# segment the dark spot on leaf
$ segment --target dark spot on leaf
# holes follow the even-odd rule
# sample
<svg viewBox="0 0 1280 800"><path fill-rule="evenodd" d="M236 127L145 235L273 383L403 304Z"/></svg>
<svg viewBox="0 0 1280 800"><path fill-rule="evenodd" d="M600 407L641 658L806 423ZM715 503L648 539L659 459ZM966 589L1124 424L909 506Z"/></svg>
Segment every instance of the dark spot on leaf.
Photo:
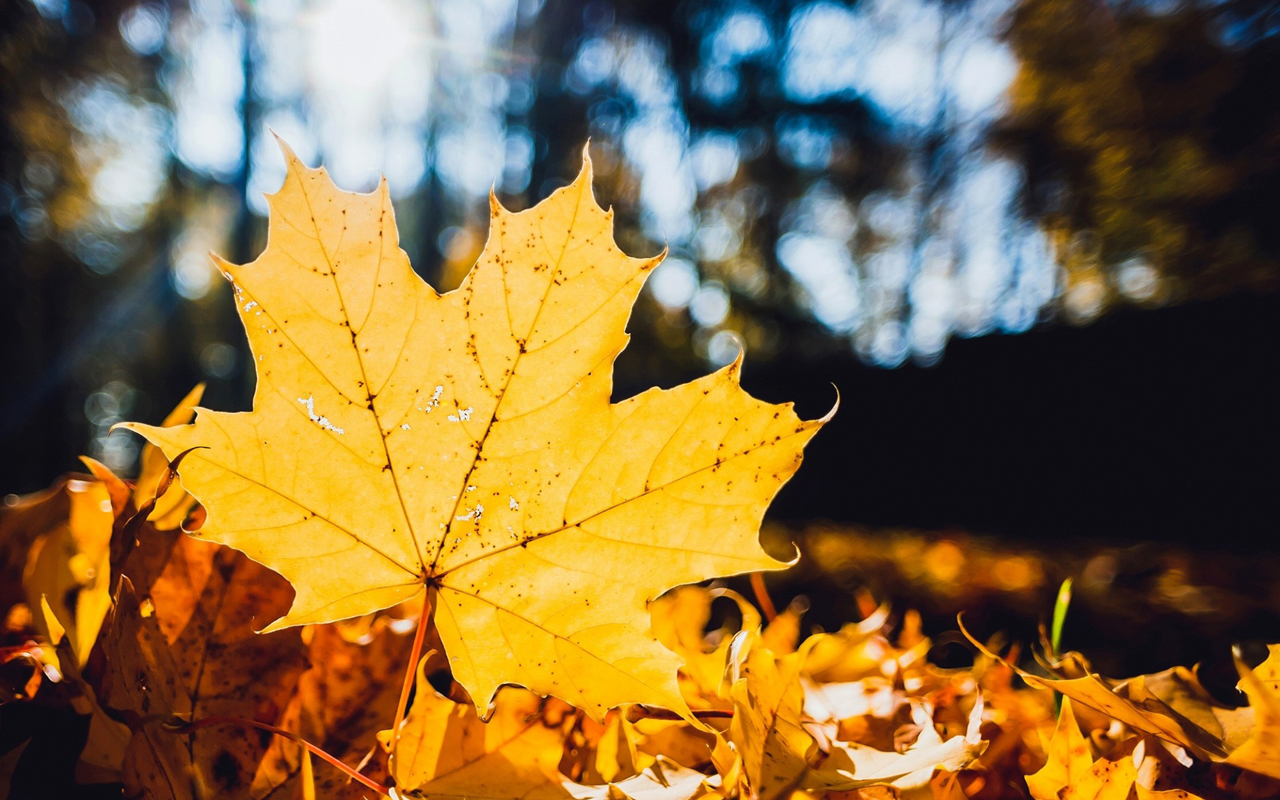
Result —
<svg viewBox="0 0 1280 800"><path fill-rule="evenodd" d="M214 779L224 790L228 791L238 788L241 783L240 769L235 757L228 751L222 750L214 760L212 771Z"/></svg>

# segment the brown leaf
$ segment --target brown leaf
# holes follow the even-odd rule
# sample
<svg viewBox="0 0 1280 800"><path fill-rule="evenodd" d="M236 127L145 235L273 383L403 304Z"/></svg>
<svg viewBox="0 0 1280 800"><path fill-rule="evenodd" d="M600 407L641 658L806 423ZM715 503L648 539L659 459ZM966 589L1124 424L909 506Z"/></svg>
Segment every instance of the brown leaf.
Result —
<svg viewBox="0 0 1280 800"><path fill-rule="evenodd" d="M12 504L0 504L0 611L6 614L18 603L26 605L32 616L38 612L38 604L34 607L27 604L27 594L23 581L29 550L38 537L66 524L69 515L70 499L65 487L69 477L59 478L49 489L22 497Z"/></svg>
<svg viewBox="0 0 1280 800"><path fill-rule="evenodd" d="M114 622L103 643L109 669L104 690L106 704L130 712L134 730L125 769L125 787L159 797L203 797L223 793L246 793L269 742L257 734L211 726L180 735L164 729L162 723L171 715L188 722L215 715L275 723L304 664L300 639L295 631L262 636L255 633L253 622L289 604L289 586L269 570L230 550L178 534L168 536L167 558L147 556L134 563L163 564L144 589L163 602L142 598L127 577L122 579Z"/></svg>
<svg viewBox="0 0 1280 800"><path fill-rule="evenodd" d="M409 657L410 637L392 630L389 619L382 615L370 623L368 632L354 641L336 624L311 626L304 633L310 667L303 673L278 725L295 733L353 767L358 765L376 746L378 733L395 714L404 666ZM292 784L299 780L305 748L284 738L275 737L254 776L252 795L256 798L295 797ZM316 772L315 784L320 797L331 798L350 792L356 798L369 791L339 772L322 764Z"/></svg>

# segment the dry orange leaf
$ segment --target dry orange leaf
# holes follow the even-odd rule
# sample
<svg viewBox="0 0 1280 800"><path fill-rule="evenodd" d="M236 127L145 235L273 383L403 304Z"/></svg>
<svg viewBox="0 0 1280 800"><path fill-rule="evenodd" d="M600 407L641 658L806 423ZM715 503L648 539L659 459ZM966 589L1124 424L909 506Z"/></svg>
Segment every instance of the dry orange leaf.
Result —
<svg viewBox="0 0 1280 800"><path fill-rule="evenodd" d="M790 407L753 400L738 384L741 360L692 383L611 404L611 363L629 340L624 327L645 277L661 260L627 258L612 241L612 218L592 198L590 160L575 181L530 210L511 214L493 200L490 237L482 255L459 289L441 296L414 274L398 240L386 184L367 196L338 191L323 170L307 169L286 146L286 185L270 199L270 235L265 253L249 266L218 262L232 283L259 372L253 410L244 414L199 410L194 425L164 428L130 424L171 458L195 446L182 465L182 485L208 509L208 521L198 536L233 546L288 577L297 592L292 608L268 629L348 618L391 606L428 589L454 675L482 709L507 681L567 700L598 718L625 701L684 709L675 678L680 660L651 637L646 604L669 588L710 578L786 566L760 548L757 529L770 499L800 464L802 447L825 420L801 421Z"/></svg>
<svg viewBox="0 0 1280 800"><path fill-rule="evenodd" d="M69 511L66 521L37 539L31 546L23 579L30 607L47 610L35 618L38 628L55 644L66 634L79 665L85 664L110 607L110 577L109 550L114 520L112 501L104 483L71 479L63 486L69 500Z"/></svg>

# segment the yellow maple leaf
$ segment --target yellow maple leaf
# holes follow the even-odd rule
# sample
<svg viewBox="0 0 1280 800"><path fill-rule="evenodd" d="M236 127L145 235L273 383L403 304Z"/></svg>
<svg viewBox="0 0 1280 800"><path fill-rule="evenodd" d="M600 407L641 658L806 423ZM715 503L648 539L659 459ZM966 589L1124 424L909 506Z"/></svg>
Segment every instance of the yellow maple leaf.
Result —
<svg viewBox="0 0 1280 800"><path fill-rule="evenodd" d="M1071 697L1064 697L1055 730L1046 750L1047 760L1043 767L1035 773L1025 776L1031 796L1037 800L1057 800L1060 790L1082 780L1091 768L1093 761L1088 742L1083 735L1075 718Z"/></svg>
<svg viewBox="0 0 1280 800"><path fill-rule="evenodd" d="M493 200L490 236L484 252L459 289L441 296L414 274L398 240L386 184L366 196L339 191L322 170L308 169L285 147L288 170L284 188L270 199L270 235L266 251L249 266L218 262L232 283L259 373L253 412L231 414L200 409L194 424L169 429L129 424L171 457L197 446L182 464L182 483L209 512L200 536L233 546L288 577L297 593L291 610L267 629L348 618L392 606L427 589L454 675L483 709L503 682L566 699L597 717L624 701L683 708L675 677L679 660L649 635L646 604L671 587L719 576L784 567L758 544L758 526L769 501L800 464L802 447L826 419L802 422L789 406L758 402L739 387L740 360L700 380L611 404L612 361L628 342L624 324L646 276L661 260L627 258L612 241L612 218L592 198L590 160L575 181L530 210L511 214Z"/></svg>

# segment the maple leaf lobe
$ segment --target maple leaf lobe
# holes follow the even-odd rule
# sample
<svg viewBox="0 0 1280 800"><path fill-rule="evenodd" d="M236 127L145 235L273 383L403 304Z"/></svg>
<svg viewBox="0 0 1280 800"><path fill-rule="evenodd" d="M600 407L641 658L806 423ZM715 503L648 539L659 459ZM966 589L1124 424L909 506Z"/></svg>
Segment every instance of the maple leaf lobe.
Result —
<svg viewBox="0 0 1280 800"><path fill-rule="evenodd" d="M803 445L826 420L801 421L790 407L752 399L739 385L741 359L692 383L611 403L613 361L629 340L624 328L645 278L662 258L629 258L613 243L612 216L593 200L589 157L575 181L527 211L512 213L491 198L491 229L485 249L459 288L442 296L414 274L399 242L385 181L369 194L346 193L283 147L289 167L283 189L269 197L269 239L263 254L249 265L218 264L231 281L259 374L252 411L234 414L200 409L193 425L159 428L129 424L170 455L200 444L181 469L183 484L210 512L198 535L236 548L289 578L297 593L290 611L266 630L348 618L394 605L428 588L454 674L483 709L503 682L563 698L597 716L623 701L683 708L675 680L678 659L650 636L647 603L674 586L742 572L783 568L758 544L758 525L771 498L799 465Z"/></svg>

